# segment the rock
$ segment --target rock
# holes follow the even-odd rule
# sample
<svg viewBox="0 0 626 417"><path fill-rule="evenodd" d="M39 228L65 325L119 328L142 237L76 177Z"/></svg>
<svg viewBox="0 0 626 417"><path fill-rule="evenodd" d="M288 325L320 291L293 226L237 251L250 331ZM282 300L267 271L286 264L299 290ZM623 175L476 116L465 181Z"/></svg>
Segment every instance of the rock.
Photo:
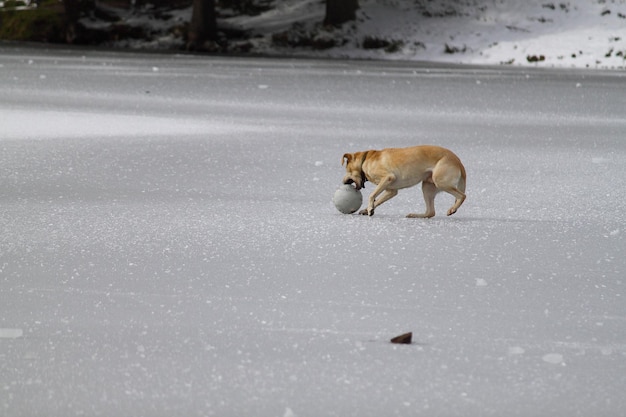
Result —
<svg viewBox="0 0 626 417"><path fill-rule="evenodd" d="M412 342L412 332L409 332L395 337L391 339L391 343L398 344L411 344Z"/></svg>

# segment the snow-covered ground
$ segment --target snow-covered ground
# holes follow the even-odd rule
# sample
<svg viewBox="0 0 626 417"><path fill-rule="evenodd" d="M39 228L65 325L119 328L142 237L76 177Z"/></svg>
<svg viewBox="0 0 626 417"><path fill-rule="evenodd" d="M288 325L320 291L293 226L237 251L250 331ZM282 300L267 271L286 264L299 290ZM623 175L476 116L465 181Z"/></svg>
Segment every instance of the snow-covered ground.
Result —
<svg viewBox="0 0 626 417"><path fill-rule="evenodd" d="M463 67L366 61L270 60L8 48L0 49L0 415L15 417L50 416L464 416L622 416L626 407L626 202L622 195L626 185L626 83L619 72ZM370 217L339 214L329 202L344 173L339 161L344 152L431 142L451 148L463 159L468 172L468 199L455 216L443 216L452 198L441 194L437 201L438 216L429 220L405 219L404 214L424 208L419 188L405 190ZM388 339L409 330L415 335L413 345L392 345Z"/></svg>
<svg viewBox="0 0 626 417"><path fill-rule="evenodd" d="M272 9L257 16L231 16L227 13L219 22L221 27L242 29L248 32L250 38L242 41L231 40L230 49L273 55L381 59L476 64L578 68L624 69L626 65L626 0L574 0L562 1L540 0L438 0L361 0L356 22L346 23L341 29L322 28L326 4L319 0L276 0ZM157 19L139 19L137 15L131 13L126 22L153 28L149 31L159 35L148 41L125 41L120 45L137 47L164 48L174 45L180 47L183 43L182 39L166 29L172 24L188 21L191 13L190 9L172 12L170 22ZM336 46L329 49L317 50L310 46L293 46L313 41L319 45L334 41Z"/></svg>
<svg viewBox="0 0 626 417"><path fill-rule="evenodd" d="M514 0L459 0L406 2L399 0L365 0L360 15L362 22L356 25L357 40L372 37L404 41L398 51L391 54L390 58L470 64L523 65L550 67L606 68L625 68L626 48L626 1L622 0L576 0L556 2L543 0L518 1ZM367 52L362 56L380 58L390 54L383 49ZM332 55L343 55L340 51Z"/></svg>

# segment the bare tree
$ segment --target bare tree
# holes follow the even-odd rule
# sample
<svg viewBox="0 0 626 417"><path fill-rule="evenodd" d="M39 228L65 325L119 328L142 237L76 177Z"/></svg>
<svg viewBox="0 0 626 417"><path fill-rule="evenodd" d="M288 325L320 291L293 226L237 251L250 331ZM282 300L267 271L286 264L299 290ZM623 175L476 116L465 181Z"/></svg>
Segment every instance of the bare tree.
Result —
<svg viewBox="0 0 626 417"><path fill-rule="evenodd" d="M77 23L81 15L81 11L83 7L81 0L63 0L63 4L65 15L65 38L67 43L72 43L76 40L77 36Z"/></svg>
<svg viewBox="0 0 626 417"><path fill-rule="evenodd" d="M326 0L326 14L324 24L336 26L356 18L356 11L359 7L358 0Z"/></svg>
<svg viewBox="0 0 626 417"><path fill-rule="evenodd" d="M190 49L206 49L206 43L210 41L217 41L217 27L215 7L215 0L193 0L192 16L189 28L187 48Z"/></svg>

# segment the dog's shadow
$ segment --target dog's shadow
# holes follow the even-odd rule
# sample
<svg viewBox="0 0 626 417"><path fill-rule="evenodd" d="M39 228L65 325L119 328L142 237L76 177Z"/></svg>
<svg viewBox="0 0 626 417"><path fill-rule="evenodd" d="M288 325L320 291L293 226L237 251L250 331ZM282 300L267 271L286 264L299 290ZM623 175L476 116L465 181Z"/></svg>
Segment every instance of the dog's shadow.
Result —
<svg viewBox="0 0 626 417"><path fill-rule="evenodd" d="M439 217L439 219L444 219L451 222L458 223L472 223L515 224L544 224L549 223L554 224L561 223L561 220L533 219L528 218L498 217L494 217L456 216L454 217Z"/></svg>

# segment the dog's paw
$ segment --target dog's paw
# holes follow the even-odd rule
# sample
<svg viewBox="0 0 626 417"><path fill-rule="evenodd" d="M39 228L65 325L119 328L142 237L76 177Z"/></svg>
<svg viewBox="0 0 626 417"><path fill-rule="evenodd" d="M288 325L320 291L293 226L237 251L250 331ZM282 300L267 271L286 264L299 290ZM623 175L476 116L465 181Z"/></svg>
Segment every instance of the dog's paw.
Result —
<svg viewBox="0 0 626 417"><path fill-rule="evenodd" d="M361 215L373 216L374 214L374 209L371 209L367 208L369 209L364 209L359 212L360 216Z"/></svg>
<svg viewBox="0 0 626 417"><path fill-rule="evenodd" d="M414 213L410 213L406 215L406 218L431 218L435 216L435 213L420 213L422 214Z"/></svg>

